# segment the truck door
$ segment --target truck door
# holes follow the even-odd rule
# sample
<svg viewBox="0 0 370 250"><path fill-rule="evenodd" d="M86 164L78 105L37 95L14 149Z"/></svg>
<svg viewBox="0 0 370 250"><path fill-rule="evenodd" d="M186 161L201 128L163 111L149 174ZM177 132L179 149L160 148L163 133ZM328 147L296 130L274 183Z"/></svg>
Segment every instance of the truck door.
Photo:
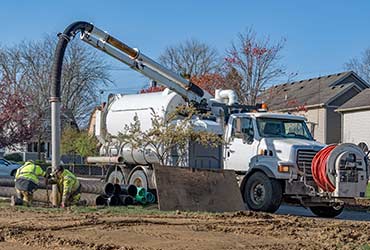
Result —
<svg viewBox="0 0 370 250"><path fill-rule="evenodd" d="M247 171L249 167L249 163L251 158L257 154L257 149L259 141L256 140L254 136L256 132L253 125L253 119L246 117L234 117L232 122L229 126L230 130L228 134L228 138L226 139L229 143L225 151L225 168L234 170L239 171Z"/></svg>

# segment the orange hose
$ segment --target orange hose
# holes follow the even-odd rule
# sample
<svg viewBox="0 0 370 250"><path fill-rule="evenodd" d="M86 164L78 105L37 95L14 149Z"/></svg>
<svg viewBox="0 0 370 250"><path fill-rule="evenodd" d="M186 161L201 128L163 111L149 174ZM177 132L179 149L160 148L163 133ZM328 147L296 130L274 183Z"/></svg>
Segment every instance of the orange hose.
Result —
<svg viewBox="0 0 370 250"><path fill-rule="evenodd" d="M336 146L337 145L329 145L323 149L318 152L313 159L311 167L312 171L313 178L316 184L323 190L328 192L332 192L335 190L335 186L330 180L327 175L327 161L332 151Z"/></svg>

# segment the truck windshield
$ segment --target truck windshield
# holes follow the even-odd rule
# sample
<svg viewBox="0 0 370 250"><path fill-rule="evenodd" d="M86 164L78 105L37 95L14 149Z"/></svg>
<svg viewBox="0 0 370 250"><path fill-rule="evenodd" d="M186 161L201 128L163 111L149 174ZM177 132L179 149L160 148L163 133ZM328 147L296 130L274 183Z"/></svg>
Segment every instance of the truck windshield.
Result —
<svg viewBox="0 0 370 250"><path fill-rule="evenodd" d="M302 139L313 140L312 136L309 131L305 122L304 121L284 119L270 118L265 118L259 117L261 118L257 118L257 124L259 133L261 137L272 137L291 138Z"/></svg>

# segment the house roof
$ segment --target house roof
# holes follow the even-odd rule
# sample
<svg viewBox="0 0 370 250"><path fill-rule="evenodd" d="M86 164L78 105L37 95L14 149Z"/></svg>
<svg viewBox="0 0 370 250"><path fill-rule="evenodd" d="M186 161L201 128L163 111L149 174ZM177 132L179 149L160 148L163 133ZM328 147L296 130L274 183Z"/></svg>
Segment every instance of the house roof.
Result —
<svg viewBox="0 0 370 250"><path fill-rule="evenodd" d="M349 100L338 108L337 111L343 112L359 110L370 109L370 89L365 89L357 95Z"/></svg>
<svg viewBox="0 0 370 250"><path fill-rule="evenodd" d="M352 88L356 88L360 91L370 86L352 71L339 73L298 81L273 86L264 91L259 97L260 101L266 102L271 110L285 110L294 109L299 106L310 107L320 105L327 105L348 90Z"/></svg>

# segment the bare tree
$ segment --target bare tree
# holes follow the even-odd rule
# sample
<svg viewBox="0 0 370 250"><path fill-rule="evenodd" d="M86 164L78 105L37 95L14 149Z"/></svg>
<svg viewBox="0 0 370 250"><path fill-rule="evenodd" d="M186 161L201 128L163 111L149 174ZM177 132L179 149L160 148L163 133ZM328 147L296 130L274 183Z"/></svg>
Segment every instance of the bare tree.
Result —
<svg viewBox="0 0 370 250"><path fill-rule="evenodd" d="M351 70L355 72L367 82L370 83L370 48L367 48L361 55L360 57L353 58L348 61L344 66L347 70Z"/></svg>
<svg viewBox="0 0 370 250"><path fill-rule="evenodd" d="M31 96L27 102L27 112L24 113L25 118L27 113L31 114L35 117L32 121L34 127L33 134L33 140L37 140L39 145L50 135L50 115L49 92L51 77L51 68L57 39L48 35L44 40L36 42L23 42L12 47L8 48L2 48L0 56L0 76L22 89L22 92ZM94 51L77 41L72 41L67 49L65 59L62 78L62 121L70 123L77 123L83 127L87 121L98 100L98 90L101 85L106 85L110 83L108 70L110 66ZM25 141L30 138L24 138Z"/></svg>
<svg viewBox="0 0 370 250"><path fill-rule="evenodd" d="M229 80L231 80L234 85L233 87L239 95L240 101L247 104L255 104L258 95L268 83L284 75L284 67L279 63L281 58L280 53L284 46L285 41L283 40L275 43L271 42L269 38L262 39L258 39L256 32L252 29L247 29L245 33L239 33L237 43L233 42L230 48L226 51L227 55L225 59L226 67L231 74L229 74ZM233 80L232 76L238 78Z"/></svg>
<svg viewBox="0 0 370 250"><path fill-rule="evenodd" d="M191 39L177 45L167 47L164 52L159 58L160 62L167 67L171 69L179 74L191 77L196 76L201 76L206 74L211 73L220 68L220 62L218 54L216 50L208 45L204 43L198 41L194 39Z"/></svg>
<svg viewBox="0 0 370 250"><path fill-rule="evenodd" d="M62 79L62 100L63 110L70 112L80 125L85 126L91 112L96 105L98 98L98 92L99 86L110 84L108 69L109 71L109 65L95 51L87 47L78 41L72 41L67 49L64 65ZM24 42L18 46L21 53L21 63L27 74L27 84L30 91L37 92L38 98L34 106L45 111L49 106L48 100L49 96L50 75L54 49L56 45L56 39L48 35L45 39L39 42Z"/></svg>

